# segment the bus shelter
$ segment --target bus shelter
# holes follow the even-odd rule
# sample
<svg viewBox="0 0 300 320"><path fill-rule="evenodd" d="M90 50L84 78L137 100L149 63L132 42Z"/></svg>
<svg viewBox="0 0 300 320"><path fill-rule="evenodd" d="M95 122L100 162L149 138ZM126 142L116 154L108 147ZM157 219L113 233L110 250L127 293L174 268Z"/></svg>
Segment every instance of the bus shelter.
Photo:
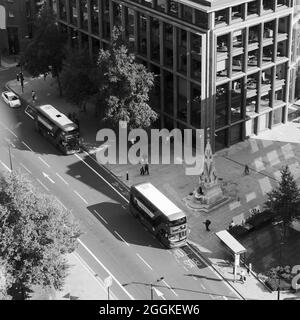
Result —
<svg viewBox="0 0 300 320"><path fill-rule="evenodd" d="M247 251L245 247L232 236L228 231L224 230L223 230L216 233L216 236L220 239L223 244L234 257L234 265L233 269L234 275L234 280L236 277L236 270L238 266L239 268L240 262L240 255L245 253Z"/></svg>

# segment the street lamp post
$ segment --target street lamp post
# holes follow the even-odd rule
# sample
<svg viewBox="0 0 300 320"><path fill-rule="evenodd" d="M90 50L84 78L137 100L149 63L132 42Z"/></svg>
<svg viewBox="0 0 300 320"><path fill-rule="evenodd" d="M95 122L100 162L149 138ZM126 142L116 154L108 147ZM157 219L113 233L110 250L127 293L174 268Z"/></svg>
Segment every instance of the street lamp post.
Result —
<svg viewBox="0 0 300 320"><path fill-rule="evenodd" d="M165 277L161 277L154 282L150 283L151 295L151 300L153 300L153 286L157 283L165 279L163 278Z"/></svg>

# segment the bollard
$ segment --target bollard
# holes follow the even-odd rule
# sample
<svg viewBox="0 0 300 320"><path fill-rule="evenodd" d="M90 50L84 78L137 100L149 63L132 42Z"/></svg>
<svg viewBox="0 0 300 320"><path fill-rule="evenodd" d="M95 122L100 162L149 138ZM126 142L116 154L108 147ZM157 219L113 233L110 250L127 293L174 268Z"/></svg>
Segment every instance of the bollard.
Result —
<svg viewBox="0 0 300 320"><path fill-rule="evenodd" d="M127 170L126 175L126 179L128 182L129 178L129 175Z"/></svg>

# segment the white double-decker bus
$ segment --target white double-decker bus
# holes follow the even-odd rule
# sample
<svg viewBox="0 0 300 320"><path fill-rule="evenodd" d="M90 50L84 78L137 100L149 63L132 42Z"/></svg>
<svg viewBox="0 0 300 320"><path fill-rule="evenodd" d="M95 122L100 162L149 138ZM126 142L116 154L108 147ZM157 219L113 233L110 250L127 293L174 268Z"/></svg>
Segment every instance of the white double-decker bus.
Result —
<svg viewBox="0 0 300 320"><path fill-rule="evenodd" d="M143 183L132 186L130 192L130 210L133 215L141 220L141 221L164 245L170 248L182 246L186 243L187 237L187 223L186 214L154 186L148 182L147 183Z"/></svg>
<svg viewBox="0 0 300 320"><path fill-rule="evenodd" d="M36 130L40 133L59 149L65 154L72 154L80 151L79 137L80 138L78 126L67 117L67 116L60 112L51 105L42 105L40 106L27 106L25 111L34 121Z"/></svg>

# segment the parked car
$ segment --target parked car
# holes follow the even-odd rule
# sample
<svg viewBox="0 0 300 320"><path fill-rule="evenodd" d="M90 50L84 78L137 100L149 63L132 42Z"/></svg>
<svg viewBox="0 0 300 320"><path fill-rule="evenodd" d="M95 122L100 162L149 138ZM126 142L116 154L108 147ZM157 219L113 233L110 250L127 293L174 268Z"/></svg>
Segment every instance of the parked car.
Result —
<svg viewBox="0 0 300 320"><path fill-rule="evenodd" d="M18 96L14 93L10 91L6 91L1 94L3 100L12 108L19 107L21 106L21 102Z"/></svg>

